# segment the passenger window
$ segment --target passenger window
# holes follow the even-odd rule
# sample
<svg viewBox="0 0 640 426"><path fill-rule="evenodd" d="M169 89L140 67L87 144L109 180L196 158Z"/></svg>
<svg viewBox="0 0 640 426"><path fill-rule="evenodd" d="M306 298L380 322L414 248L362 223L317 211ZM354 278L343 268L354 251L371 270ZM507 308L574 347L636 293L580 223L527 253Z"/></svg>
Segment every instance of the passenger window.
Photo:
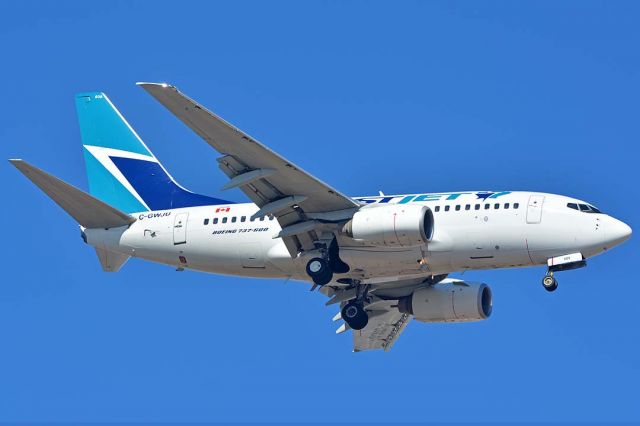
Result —
<svg viewBox="0 0 640 426"><path fill-rule="evenodd" d="M241 217L240 221L243 222L247 221L246 220L246 216L241 216Z"/></svg>
<svg viewBox="0 0 640 426"><path fill-rule="evenodd" d="M509 209L510 205L509 203L505 203L504 207L505 209Z"/></svg>
<svg viewBox="0 0 640 426"><path fill-rule="evenodd" d="M208 225L209 221L208 217L207 219L204 219L204 225Z"/></svg>
<svg viewBox="0 0 640 426"><path fill-rule="evenodd" d="M480 204L476 204L475 206L475 210L480 210Z"/></svg>
<svg viewBox="0 0 640 426"><path fill-rule="evenodd" d="M470 210L471 207L468 203L465 207L465 210Z"/></svg>
<svg viewBox="0 0 640 426"><path fill-rule="evenodd" d="M259 218L260 221L264 221L265 220L265 216L263 216Z"/></svg>
<svg viewBox="0 0 640 426"><path fill-rule="evenodd" d="M450 210L450 206L448 205L447 204L444 208L445 212L448 212Z"/></svg>
<svg viewBox="0 0 640 426"><path fill-rule="evenodd" d="M215 224L217 224L219 219L218 218L214 218L212 223Z"/></svg>
<svg viewBox="0 0 640 426"><path fill-rule="evenodd" d="M500 204L499 203L495 203L494 205L494 209L498 209L500 208Z"/></svg>
<svg viewBox="0 0 640 426"><path fill-rule="evenodd" d="M270 221L274 220L275 217L272 215L270 215L269 218Z"/></svg>
<svg viewBox="0 0 640 426"><path fill-rule="evenodd" d="M435 208L435 212L439 212L440 210L440 206L436 206Z"/></svg>
<svg viewBox="0 0 640 426"><path fill-rule="evenodd" d="M222 223L225 224L226 224L228 219L229 218L225 217L223 218L222 219Z"/></svg>
<svg viewBox="0 0 640 426"><path fill-rule="evenodd" d="M237 219L234 215L234 217L232 217L231 222L234 223L235 223Z"/></svg>
<svg viewBox="0 0 640 426"><path fill-rule="evenodd" d="M455 208L456 211L458 211L462 208L461 207L460 205L456 205Z"/></svg>
<svg viewBox="0 0 640 426"><path fill-rule="evenodd" d="M518 209L519 207L519 203L514 203L513 207L514 209Z"/></svg>
<svg viewBox="0 0 640 426"><path fill-rule="evenodd" d="M491 209L490 208L490 204L485 204L484 206L485 210Z"/></svg>
<svg viewBox="0 0 640 426"><path fill-rule="evenodd" d="M255 220L254 216L253 218L252 216L250 219L250 222L254 222Z"/></svg>

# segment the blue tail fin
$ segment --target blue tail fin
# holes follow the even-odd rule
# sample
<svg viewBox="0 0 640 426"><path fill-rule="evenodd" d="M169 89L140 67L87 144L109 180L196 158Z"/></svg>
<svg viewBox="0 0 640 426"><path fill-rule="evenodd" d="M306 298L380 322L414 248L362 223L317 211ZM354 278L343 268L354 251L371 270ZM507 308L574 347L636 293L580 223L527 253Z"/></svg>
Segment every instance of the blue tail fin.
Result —
<svg viewBox="0 0 640 426"><path fill-rule="evenodd" d="M83 145L83 150L91 195L116 208L128 213L206 205L231 204L228 201L192 193L176 183L104 93L94 92L76 95L76 105Z"/></svg>

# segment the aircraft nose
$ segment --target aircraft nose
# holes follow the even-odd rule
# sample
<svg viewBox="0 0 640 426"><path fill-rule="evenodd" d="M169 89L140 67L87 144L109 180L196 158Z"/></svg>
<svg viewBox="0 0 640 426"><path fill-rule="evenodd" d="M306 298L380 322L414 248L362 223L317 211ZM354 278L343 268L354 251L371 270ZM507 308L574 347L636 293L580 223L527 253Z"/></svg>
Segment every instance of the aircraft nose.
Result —
<svg viewBox="0 0 640 426"><path fill-rule="evenodd" d="M632 233L632 229L625 223L617 219L611 217L606 226L606 234L607 238L612 246L620 244L625 241L630 237Z"/></svg>

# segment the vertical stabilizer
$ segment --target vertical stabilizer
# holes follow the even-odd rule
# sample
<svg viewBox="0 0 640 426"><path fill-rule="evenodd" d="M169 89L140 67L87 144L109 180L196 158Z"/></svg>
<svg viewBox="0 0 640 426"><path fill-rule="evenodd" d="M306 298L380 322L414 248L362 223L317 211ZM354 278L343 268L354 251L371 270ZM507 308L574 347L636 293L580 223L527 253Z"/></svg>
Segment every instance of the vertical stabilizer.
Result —
<svg viewBox="0 0 640 426"><path fill-rule="evenodd" d="M229 204L228 201L192 193L178 185L104 93L98 92L76 94L76 105L83 145L83 151L91 195L120 210L128 213L205 205Z"/></svg>

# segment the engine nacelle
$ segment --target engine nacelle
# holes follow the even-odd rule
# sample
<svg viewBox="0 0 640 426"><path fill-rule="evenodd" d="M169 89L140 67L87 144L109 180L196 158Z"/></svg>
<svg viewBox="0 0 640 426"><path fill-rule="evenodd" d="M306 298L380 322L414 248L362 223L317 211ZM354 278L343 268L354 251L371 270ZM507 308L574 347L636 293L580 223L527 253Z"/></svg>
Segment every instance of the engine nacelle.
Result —
<svg viewBox="0 0 640 426"><path fill-rule="evenodd" d="M447 282L417 289L411 295L401 298L398 303L398 308L400 312L413 315L416 320L423 322L469 322L487 319L492 313L492 294L488 285L477 283L468 283L457 280L447 280Z"/></svg>
<svg viewBox="0 0 640 426"><path fill-rule="evenodd" d="M434 215L428 207L420 205L396 205L379 206L364 208L355 213L353 217L342 230L350 237L375 246L398 247L425 245L432 238L434 229Z"/></svg>

